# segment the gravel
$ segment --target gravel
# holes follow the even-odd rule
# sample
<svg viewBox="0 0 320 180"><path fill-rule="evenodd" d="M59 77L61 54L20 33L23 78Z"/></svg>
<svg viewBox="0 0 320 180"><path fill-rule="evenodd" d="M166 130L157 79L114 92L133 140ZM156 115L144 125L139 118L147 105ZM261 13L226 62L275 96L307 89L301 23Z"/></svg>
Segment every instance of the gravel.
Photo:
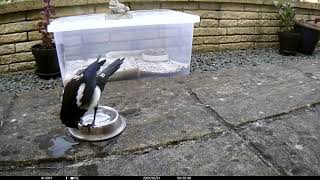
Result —
<svg viewBox="0 0 320 180"><path fill-rule="evenodd" d="M207 72L216 71L220 69L234 69L238 67L247 66L256 66L267 63L268 64L284 64L304 61L314 59L320 59L320 48L318 48L311 57L303 54L298 54L295 56L283 56L279 54L277 49L269 49L247 50L240 50L219 52L201 53L193 53L192 56L191 69L192 73ZM24 71L4 74L0 74L0 92L6 92L19 94L30 91L37 90L41 90L54 89L59 87L63 87L61 78L46 80L41 79L32 71Z"/></svg>
<svg viewBox="0 0 320 180"><path fill-rule="evenodd" d="M279 54L277 49L273 49L268 49L244 50L227 51L223 52L199 53L193 53L191 68L192 73L198 72L211 71L215 71L221 69L234 69L238 67L245 66L257 66L263 64L284 64L298 62L315 59L320 59L320 48L317 48L312 56L305 55L300 53L295 56L284 56Z"/></svg>

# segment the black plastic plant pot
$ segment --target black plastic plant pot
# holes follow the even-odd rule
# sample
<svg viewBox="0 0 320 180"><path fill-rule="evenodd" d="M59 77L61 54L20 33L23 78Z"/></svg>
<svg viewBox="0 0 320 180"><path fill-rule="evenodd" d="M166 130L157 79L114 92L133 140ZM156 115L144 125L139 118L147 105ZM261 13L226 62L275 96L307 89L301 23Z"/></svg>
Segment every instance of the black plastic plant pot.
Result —
<svg viewBox="0 0 320 180"><path fill-rule="evenodd" d="M299 44L301 40L301 36L299 33L284 31L285 32L280 32L278 33L280 45L280 50L279 50L281 54L286 55L296 55L297 51L298 53Z"/></svg>
<svg viewBox="0 0 320 180"><path fill-rule="evenodd" d="M319 41L320 37L320 28L316 26L309 24L310 23L295 22L295 26L294 27L295 31L301 34L302 35L302 39L299 46L299 52L304 53L302 54L312 55Z"/></svg>
<svg viewBox="0 0 320 180"><path fill-rule="evenodd" d="M58 59L57 56L56 49L54 48L49 49L45 48L39 44L32 46L31 51L32 49L32 53L35 58L36 64L37 70L36 68L36 73L40 78L45 79L56 78L61 76Z"/></svg>

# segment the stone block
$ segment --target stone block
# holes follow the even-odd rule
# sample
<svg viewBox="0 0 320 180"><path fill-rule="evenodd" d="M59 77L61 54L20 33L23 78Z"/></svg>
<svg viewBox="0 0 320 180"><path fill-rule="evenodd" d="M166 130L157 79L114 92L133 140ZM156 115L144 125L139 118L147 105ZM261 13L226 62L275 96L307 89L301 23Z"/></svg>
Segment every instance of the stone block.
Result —
<svg viewBox="0 0 320 180"><path fill-rule="evenodd" d="M34 60L34 58L31 52L25 52L23 53L12 54L8 55L0 56L0 65L7 64L9 64L17 62L21 62L30 61Z"/></svg>
<svg viewBox="0 0 320 180"><path fill-rule="evenodd" d="M193 40L193 45L196 45L203 44L204 38L202 37L194 37Z"/></svg>
<svg viewBox="0 0 320 180"><path fill-rule="evenodd" d="M34 45L42 43L42 41L40 40L36 40L38 41L34 41L19 43L15 44L16 51L17 53L22 52L27 52L31 51L31 47Z"/></svg>
<svg viewBox="0 0 320 180"><path fill-rule="evenodd" d="M276 34L280 31L280 27L255 27L255 34Z"/></svg>
<svg viewBox="0 0 320 180"><path fill-rule="evenodd" d="M280 26L280 20L238 20L238 26L242 27L259 26L272 26L270 27L275 26Z"/></svg>
<svg viewBox="0 0 320 180"><path fill-rule="evenodd" d="M219 21L218 20L208 19L202 19L200 23L200 27L218 27L219 23Z"/></svg>
<svg viewBox="0 0 320 180"><path fill-rule="evenodd" d="M194 31L194 35L197 36L204 36L219 35L225 35L227 31L226 28L195 28Z"/></svg>
<svg viewBox="0 0 320 180"><path fill-rule="evenodd" d="M232 27L237 26L237 20L219 20L219 27Z"/></svg>
<svg viewBox="0 0 320 180"><path fill-rule="evenodd" d="M108 8L109 7L105 4L99 4L95 5L95 13L106 13L110 11Z"/></svg>
<svg viewBox="0 0 320 180"><path fill-rule="evenodd" d="M194 52L211 52L218 51L219 49L219 45L194 45L192 49Z"/></svg>
<svg viewBox="0 0 320 180"><path fill-rule="evenodd" d="M130 3L130 6L131 10L145 10L160 9L160 2L132 2L134 3Z"/></svg>
<svg viewBox="0 0 320 180"><path fill-rule="evenodd" d="M0 55L2 55L11 54L15 52L15 49L14 44L7 44L9 45L4 45L0 46Z"/></svg>
<svg viewBox="0 0 320 180"><path fill-rule="evenodd" d="M219 10L220 8L220 3L216 3L212 2L209 3L205 2L200 2L199 5L199 9L204 10Z"/></svg>
<svg viewBox="0 0 320 180"><path fill-rule="evenodd" d="M232 28L227 28L227 34L229 35L244 34L254 34L255 32L255 31L254 27L230 27Z"/></svg>
<svg viewBox="0 0 320 180"><path fill-rule="evenodd" d="M245 11L256 12L277 12L277 10L275 6L271 5L263 5L249 4L245 4Z"/></svg>
<svg viewBox="0 0 320 180"><path fill-rule="evenodd" d="M25 22L21 22L5 24L0 25L0 34L18 33L20 32L29 31L37 29L37 27L38 21L23 21Z"/></svg>
<svg viewBox="0 0 320 180"><path fill-rule="evenodd" d="M259 15L259 19L267 19L274 20L278 20L280 16L279 15L278 13L260 13Z"/></svg>
<svg viewBox="0 0 320 180"><path fill-rule="evenodd" d="M36 61L31 61L33 62L25 62L10 64L9 67L9 71L18 71L25 70L34 69L36 65L35 62Z"/></svg>
<svg viewBox="0 0 320 180"><path fill-rule="evenodd" d="M246 42L242 43L238 43L224 44L220 44L219 49L220 50L227 50L242 49L249 49L254 47L254 46L253 42Z"/></svg>
<svg viewBox="0 0 320 180"><path fill-rule="evenodd" d="M33 20L37 20L41 19L40 12L40 10L34 10L30 11L27 11L26 14L26 18L28 21Z"/></svg>
<svg viewBox="0 0 320 180"><path fill-rule="evenodd" d="M278 35L255 35L254 37L254 41L257 42L268 42L279 41Z"/></svg>
<svg viewBox="0 0 320 180"><path fill-rule="evenodd" d="M0 45L3 44L5 44L17 42L22 42L27 40L27 33L25 32L21 33L17 33L11 34L0 35Z"/></svg>
<svg viewBox="0 0 320 180"><path fill-rule="evenodd" d="M19 22L26 20L26 16L24 12L17 12L19 13L15 13L1 14L0 17L0 24L4 24L8 23Z"/></svg>
<svg viewBox="0 0 320 180"><path fill-rule="evenodd" d="M4 73L8 71L9 69L9 65L0 65L0 73Z"/></svg>
<svg viewBox="0 0 320 180"><path fill-rule="evenodd" d="M279 42L257 42L254 44L254 48L266 48L275 47L279 47Z"/></svg>
<svg viewBox="0 0 320 180"><path fill-rule="evenodd" d="M232 36L213 36L205 38L204 39L204 43L207 44L214 44L227 43L238 42L242 42L242 36L240 35L236 35Z"/></svg>
<svg viewBox="0 0 320 180"><path fill-rule="evenodd" d="M78 15L89 14L93 14L95 11L95 6L93 5L89 5L85 6L78 6L64 7L56 8L56 13L55 17L60 17L71 16Z"/></svg>
<svg viewBox="0 0 320 180"><path fill-rule="evenodd" d="M221 3L220 8L220 10L227 11L244 11L245 7L244 8L244 4L236 3L231 3L227 2L229 3Z"/></svg>
<svg viewBox="0 0 320 180"><path fill-rule="evenodd" d="M28 32L28 39L29 41L40 40L41 38L41 34L37 31L30 31L32 32Z"/></svg>
<svg viewBox="0 0 320 180"><path fill-rule="evenodd" d="M193 2L161 2L161 8L164 9L181 10L198 10L199 8L199 3Z"/></svg>

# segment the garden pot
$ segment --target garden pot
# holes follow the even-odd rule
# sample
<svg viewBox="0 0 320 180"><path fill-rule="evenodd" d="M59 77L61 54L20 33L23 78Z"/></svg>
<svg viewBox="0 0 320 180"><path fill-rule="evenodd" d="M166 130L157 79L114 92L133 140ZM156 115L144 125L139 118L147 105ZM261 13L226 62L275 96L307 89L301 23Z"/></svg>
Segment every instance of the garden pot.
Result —
<svg viewBox="0 0 320 180"><path fill-rule="evenodd" d="M298 51L299 43L301 40L301 36L299 33L284 31L285 32L280 32L278 33L280 44L280 50L279 50L281 54L288 55L295 55Z"/></svg>
<svg viewBox="0 0 320 180"><path fill-rule="evenodd" d="M32 53L35 58L36 64L37 70L36 68L36 73L40 78L45 79L56 78L61 76L60 71L59 64L55 47L54 47L50 49L45 48L39 44L32 46L31 51L32 49Z"/></svg>
<svg viewBox="0 0 320 180"><path fill-rule="evenodd" d="M302 39L299 46L299 52L304 53L302 54L312 55L314 52L315 48L317 45L320 38L320 27L315 25L317 24L317 20L315 23L306 22L306 23L296 21L295 24L294 28L296 32L300 33L302 35Z"/></svg>

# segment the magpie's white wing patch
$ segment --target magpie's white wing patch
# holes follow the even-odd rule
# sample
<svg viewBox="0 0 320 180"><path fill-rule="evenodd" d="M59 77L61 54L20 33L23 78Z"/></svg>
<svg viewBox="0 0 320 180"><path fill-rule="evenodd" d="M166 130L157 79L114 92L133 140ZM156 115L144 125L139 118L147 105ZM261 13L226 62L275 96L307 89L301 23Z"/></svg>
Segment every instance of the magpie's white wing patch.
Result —
<svg viewBox="0 0 320 180"><path fill-rule="evenodd" d="M83 92L84 92L86 86L85 83L82 83L79 88L77 92L76 101L77 106L80 107L82 106L81 100L83 96Z"/></svg>

